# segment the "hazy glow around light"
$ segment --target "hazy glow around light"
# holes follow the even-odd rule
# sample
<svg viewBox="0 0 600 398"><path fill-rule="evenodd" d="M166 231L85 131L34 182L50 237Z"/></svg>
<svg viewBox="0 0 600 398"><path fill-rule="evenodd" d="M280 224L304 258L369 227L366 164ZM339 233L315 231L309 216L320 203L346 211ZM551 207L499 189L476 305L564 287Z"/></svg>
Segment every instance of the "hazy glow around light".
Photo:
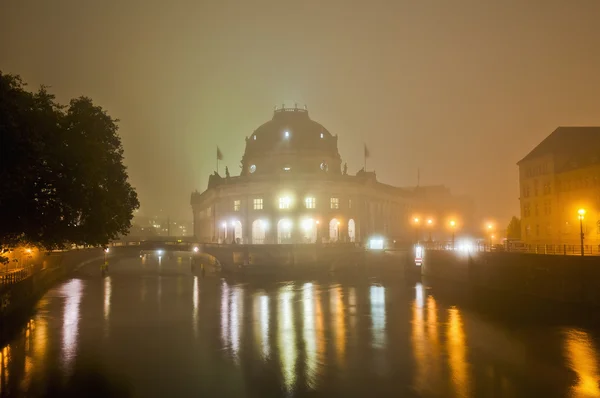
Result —
<svg viewBox="0 0 600 398"><path fill-rule="evenodd" d="M371 238L369 241L369 248L372 250L382 250L384 247L384 242L383 238Z"/></svg>
<svg viewBox="0 0 600 398"><path fill-rule="evenodd" d="M195 252L198 252L199 250L199 249L197 246L193 248L194 253Z"/></svg>
<svg viewBox="0 0 600 398"><path fill-rule="evenodd" d="M289 138L290 134L289 131L285 131L284 133L284 137L287 138Z"/></svg>

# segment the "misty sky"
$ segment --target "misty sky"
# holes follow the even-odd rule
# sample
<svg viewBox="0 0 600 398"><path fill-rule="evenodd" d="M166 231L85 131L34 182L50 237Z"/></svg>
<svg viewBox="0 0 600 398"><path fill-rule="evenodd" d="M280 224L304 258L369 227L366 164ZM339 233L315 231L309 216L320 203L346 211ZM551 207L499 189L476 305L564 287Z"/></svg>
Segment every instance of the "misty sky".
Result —
<svg viewBox="0 0 600 398"><path fill-rule="evenodd" d="M352 174L362 167L362 142L370 147L369 169L375 169L380 181L401 186L415 185L419 166L422 184L447 184L454 192L470 194L476 201L480 216L505 221L518 211L518 175L515 163L559 125L600 125L600 0L445 0L327 1L71 0L0 0L0 71L19 74L34 88L44 82L65 104L72 96L87 95L119 120L130 177L139 194L143 213L152 214L163 208L163 214L191 219L190 191L206 189L207 177L215 169L215 147L219 144L232 175L238 174L246 136L272 116L273 107L283 101L307 104L311 117L339 136L339 151Z"/></svg>

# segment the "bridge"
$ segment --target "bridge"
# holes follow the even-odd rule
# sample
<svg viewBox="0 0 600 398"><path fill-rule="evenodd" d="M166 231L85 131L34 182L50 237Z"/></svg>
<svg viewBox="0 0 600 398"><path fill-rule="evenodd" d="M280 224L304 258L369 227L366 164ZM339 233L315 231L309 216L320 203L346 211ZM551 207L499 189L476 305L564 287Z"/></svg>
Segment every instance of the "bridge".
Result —
<svg viewBox="0 0 600 398"><path fill-rule="evenodd" d="M168 240L139 240L115 241L110 244L108 257L115 255L150 255L163 256L176 252L185 252L199 261L206 261L226 271L234 271L260 269L282 270L292 268L297 269L316 268L327 269L348 266L356 266L364 263L364 257L365 249L354 243L310 244L226 244L204 243L195 242L189 238L173 238Z"/></svg>

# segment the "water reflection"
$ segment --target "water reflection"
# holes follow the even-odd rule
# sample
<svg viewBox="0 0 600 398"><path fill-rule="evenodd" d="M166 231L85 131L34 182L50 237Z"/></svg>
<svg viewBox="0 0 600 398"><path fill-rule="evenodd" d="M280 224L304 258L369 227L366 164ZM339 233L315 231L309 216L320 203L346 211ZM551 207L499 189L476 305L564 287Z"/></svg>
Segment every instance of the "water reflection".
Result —
<svg viewBox="0 0 600 398"><path fill-rule="evenodd" d="M198 317L199 295L199 281L197 276L194 276L193 291L193 304L192 323L193 327L194 337L198 338Z"/></svg>
<svg viewBox="0 0 600 398"><path fill-rule="evenodd" d="M571 387L571 396L575 398L594 397L600 397L600 386L599 388L600 379L599 368L597 358L597 351L590 337L586 332L572 328L565 333L565 346L566 356L570 367L577 375L577 384Z"/></svg>
<svg viewBox="0 0 600 398"><path fill-rule="evenodd" d="M11 346L7 344L0 352L0 396L4 395L5 390L7 390L10 379L9 362L11 354Z"/></svg>
<svg viewBox="0 0 600 398"><path fill-rule="evenodd" d="M372 322L372 345L376 348L384 348L386 343L385 329L386 325L385 298L385 288L382 286L371 286L370 291L371 316Z"/></svg>
<svg viewBox="0 0 600 398"><path fill-rule="evenodd" d="M256 348L260 350L262 356L265 360L270 356L269 335L269 298L266 294L262 293L256 293L254 297L253 309L254 317L254 332Z"/></svg>
<svg viewBox="0 0 600 398"><path fill-rule="evenodd" d="M332 316L332 327L335 333L335 342L338 364L339 366L343 366L346 343L345 308L343 301L343 295L341 286L336 286L330 289L330 308Z"/></svg>
<svg viewBox="0 0 600 398"><path fill-rule="evenodd" d="M63 285L62 292L66 297L64 306L63 327L63 333L62 356L64 369L70 369L77 350L77 340L80 315L80 303L83 292L83 282L79 279L74 279Z"/></svg>
<svg viewBox="0 0 600 398"><path fill-rule="evenodd" d="M317 374L317 345L315 321L314 287L312 283L306 283L303 287L303 336L306 358L306 378L308 386L312 388L316 388Z"/></svg>
<svg viewBox="0 0 600 398"><path fill-rule="evenodd" d="M224 280L221 285L221 309L220 313L221 319L221 339L225 347L228 347L229 331L229 286Z"/></svg>
<svg viewBox="0 0 600 398"><path fill-rule="evenodd" d="M416 367L415 368L415 387L418 393L423 393L428 388L428 377L429 376L427 367L428 361L426 350L426 341L424 319L423 287L421 283L418 283L415 288L415 298L412 307L412 344Z"/></svg>
<svg viewBox="0 0 600 398"><path fill-rule="evenodd" d="M233 357L239 359L238 355L239 353L241 337L243 329L243 289L239 286L235 286L232 290L231 299L230 322L229 320L230 329L229 344L231 348Z"/></svg>
<svg viewBox="0 0 600 398"><path fill-rule="evenodd" d="M462 397L469 397L468 368L466 353L466 341L461 316L458 308L454 307L448 309L447 349L451 376L451 380L457 396Z"/></svg>
<svg viewBox="0 0 600 398"><path fill-rule="evenodd" d="M108 337L109 331L109 319L110 315L111 295L112 288L111 283L111 278L112 277L108 276L104 278L104 305L103 309L104 319L104 333L105 337Z"/></svg>
<svg viewBox="0 0 600 398"><path fill-rule="evenodd" d="M291 391L296 381L296 365L297 355L296 336L294 324L294 317L292 301L294 293L292 286L287 285L279 288L278 329L278 347L280 355L281 368L285 386L288 391Z"/></svg>

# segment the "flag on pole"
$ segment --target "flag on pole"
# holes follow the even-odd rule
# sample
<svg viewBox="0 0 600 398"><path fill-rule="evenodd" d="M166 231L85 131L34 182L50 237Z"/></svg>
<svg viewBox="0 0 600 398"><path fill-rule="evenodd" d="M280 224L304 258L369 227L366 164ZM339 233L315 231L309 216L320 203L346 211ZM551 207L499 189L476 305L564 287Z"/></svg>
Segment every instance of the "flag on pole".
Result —
<svg viewBox="0 0 600 398"><path fill-rule="evenodd" d="M370 153L368 148L365 143L364 146L364 157L366 158L370 157Z"/></svg>
<svg viewBox="0 0 600 398"><path fill-rule="evenodd" d="M217 145L217 160L223 160L223 155L219 147Z"/></svg>

